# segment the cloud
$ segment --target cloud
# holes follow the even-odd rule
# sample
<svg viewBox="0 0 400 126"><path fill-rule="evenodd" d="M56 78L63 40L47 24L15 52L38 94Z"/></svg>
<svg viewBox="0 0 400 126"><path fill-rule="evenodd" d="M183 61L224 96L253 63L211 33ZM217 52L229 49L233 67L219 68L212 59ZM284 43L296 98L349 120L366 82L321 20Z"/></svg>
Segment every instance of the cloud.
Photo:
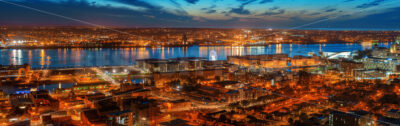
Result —
<svg viewBox="0 0 400 126"><path fill-rule="evenodd" d="M158 7L150 4L149 3L138 0L110 0L112 1L125 4L137 6L142 7L149 9L159 9L162 7Z"/></svg>
<svg viewBox="0 0 400 126"><path fill-rule="evenodd" d="M213 5L211 6L207 8L208 7L204 8L201 8L201 10L208 10L216 8L216 5Z"/></svg>
<svg viewBox="0 0 400 126"><path fill-rule="evenodd" d="M359 5L355 8L367 9L365 8L370 8L371 7L380 5L382 2L387 1L385 0L374 0L374 1L367 3L361 4L363 5Z"/></svg>
<svg viewBox="0 0 400 126"><path fill-rule="evenodd" d="M187 2L192 4L196 4L199 0L184 0Z"/></svg>
<svg viewBox="0 0 400 126"><path fill-rule="evenodd" d="M199 5L193 5L185 0L167 0L163 1L137 0L33 0L11 0L16 3L77 19L97 24L108 26L133 27L229 27L239 27L243 26L254 27L265 27L266 21L270 27L287 27L305 24L325 16L338 14L343 10L355 9L343 7L339 10L333 5L324 5L312 6L316 8L323 6L327 7L319 10L314 10L311 8L302 8L299 1L292 0L294 5L299 7L291 9L286 5L281 4L266 7L262 6L250 6L258 4L264 0L235 0L236 4L228 0L210 0L210 3L201 6L199 0L194 3ZM62 26L76 26L87 25L78 22L57 17L41 13L0 2L0 25L4 25L11 24L15 25ZM328 26L355 27L363 27L357 23L367 26L369 23L379 27L394 27L399 28L399 18L400 9L396 9L394 13L388 6L382 6L371 12L364 12L360 17L356 14L352 15L348 18L340 17L335 20L339 22L332 22ZM385 0L370 0L370 2L364 3L360 3L359 6L368 7L381 4ZM312 26L325 27L318 24ZM386 13L379 15L375 15L378 13ZM386 14L390 10L391 14Z"/></svg>
<svg viewBox="0 0 400 126"><path fill-rule="evenodd" d="M240 6L236 8L232 8L229 12L229 13L233 13L241 15L248 15L252 13L248 10L243 8L245 7L245 6L254 2L258 0L236 0L242 3L241 4Z"/></svg>
<svg viewBox="0 0 400 126"><path fill-rule="evenodd" d="M270 10L276 10L280 8L276 6L275 6L269 9Z"/></svg>
<svg viewBox="0 0 400 126"><path fill-rule="evenodd" d="M367 29L374 28L393 29L397 29L397 31L400 27L400 24L397 22L400 22L400 14L399 16L400 11L400 7L396 7L398 8L392 8L386 11L375 14L373 14L353 19L341 20L333 20L325 22L322 22L318 24L314 25L314 27L323 27L330 26L330 28L362 28ZM346 15L349 17L353 17L353 15Z"/></svg>
<svg viewBox="0 0 400 126"><path fill-rule="evenodd" d="M38 1L23 0L14 3L19 4L64 16L85 21L90 23L108 26L137 27L135 26L150 27L161 27L169 25L184 25L186 24L181 22L189 22L193 20L190 16L174 14L163 10L159 7L144 3L137 4L136 1L131 1L130 5L141 5L141 6L155 9L149 9L145 11L138 11L123 7L113 6L110 5L106 6L94 5L93 3L70 0L67 2L36 0ZM0 2L0 21L0 25L24 25L47 26L85 26L89 25L72 20L69 20L51 15L41 13L28 9L15 6ZM118 0L121 2L130 2L128 1ZM4 11L6 10L11 12Z"/></svg>
<svg viewBox="0 0 400 126"><path fill-rule="evenodd" d="M199 10L203 11L208 14L215 13L217 12L217 10L213 8L216 8L216 5L212 5L211 7L206 8L202 8Z"/></svg>
<svg viewBox="0 0 400 126"><path fill-rule="evenodd" d="M285 13L285 10L283 9L278 10L280 11L268 11L261 14L261 15L268 16L277 15Z"/></svg>
<svg viewBox="0 0 400 126"><path fill-rule="evenodd" d="M259 4L270 3L274 1L272 0L263 0L259 2Z"/></svg>
<svg viewBox="0 0 400 126"><path fill-rule="evenodd" d="M181 7L181 6L177 1L173 0L169 0L170 2L176 6Z"/></svg>
<svg viewBox="0 0 400 126"><path fill-rule="evenodd" d="M323 14L320 12L315 12L308 15L312 16Z"/></svg>
<svg viewBox="0 0 400 126"><path fill-rule="evenodd" d="M214 10L210 10L206 11L207 14L216 13L218 11Z"/></svg>
<svg viewBox="0 0 400 126"><path fill-rule="evenodd" d="M229 12L229 13L233 13L241 15L249 15L250 13L250 11L246 9L243 8L243 6L238 7L240 8L232 8Z"/></svg>
<svg viewBox="0 0 400 126"><path fill-rule="evenodd" d="M244 6L252 3L258 0L236 0L240 2L241 2L241 6Z"/></svg>
<svg viewBox="0 0 400 126"><path fill-rule="evenodd" d="M330 8L332 9L327 9L323 12L332 12L338 10L334 8Z"/></svg>

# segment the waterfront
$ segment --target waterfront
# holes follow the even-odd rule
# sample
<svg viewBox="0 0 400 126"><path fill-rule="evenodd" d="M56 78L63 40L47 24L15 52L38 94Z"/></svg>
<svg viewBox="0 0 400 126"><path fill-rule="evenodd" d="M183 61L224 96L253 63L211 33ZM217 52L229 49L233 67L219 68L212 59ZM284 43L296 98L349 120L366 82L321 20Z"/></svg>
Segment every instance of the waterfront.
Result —
<svg viewBox="0 0 400 126"><path fill-rule="evenodd" d="M43 84L34 86L34 85L19 86L11 85L0 85L0 87L3 91L4 93L9 94L23 94L28 93L32 90L30 89L43 90L47 90L51 92L54 92L59 88L63 89L68 88L72 88L74 84L75 83L55 83L53 84Z"/></svg>
<svg viewBox="0 0 400 126"><path fill-rule="evenodd" d="M144 48L76 48L54 49L0 49L0 65L21 65L26 63L31 65L32 68L39 69L53 68L72 67L103 66L112 66L133 65L137 59L147 59L151 58L158 59L164 59L186 57L203 57L209 60L226 60L227 56L259 55L264 54L280 54L278 53L288 54L289 56L300 55L306 56L313 53L318 55L318 52L333 52L352 51L370 49L373 47L373 43L336 43L332 44L273 44L266 46L200 46L178 47ZM379 43L379 47L390 47L390 43Z"/></svg>

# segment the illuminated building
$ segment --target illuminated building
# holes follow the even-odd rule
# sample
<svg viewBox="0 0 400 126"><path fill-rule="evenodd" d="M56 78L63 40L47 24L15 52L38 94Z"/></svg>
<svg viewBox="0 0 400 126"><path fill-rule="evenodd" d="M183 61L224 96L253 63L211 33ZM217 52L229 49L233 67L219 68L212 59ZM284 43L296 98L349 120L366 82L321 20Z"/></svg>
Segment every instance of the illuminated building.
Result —
<svg viewBox="0 0 400 126"><path fill-rule="evenodd" d="M0 41L0 48L5 48L6 46L4 42L2 41Z"/></svg>
<svg viewBox="0 0 400 126"><path fill-rule="evenodd" d="M376 70L370 69L368 70L362 69L358 70L355 70L355 73L354 74L356 79L384 79L388 76L387 75L385 70Z"/></svg>
<svg viewBox="0 0 400 126"><path fill-rule="evenodd" d="M134 97L127 99L123 99L119 104L120 108L123 110L127 110L131 111L134 115L133 116L133 123L136 125L149 125L149 122L153 120L156 120L157 115L161 114L160 113L160 108L158 107L159 105L156 100L152 99L150 99L139 96L140 97Z"/></svg>
<svg viewBox="0 0 400 126"><path fill-rule="evenodd" d="M364 68L364 64L362 63L360 63L352 61L348 61L344 60L346 61L339 61L340 71L344 72L346 76L347 75L353 77L355 73L355 70Z"/></svg>
<svg viewBox="0 0 400 126"><path fill-rule="evenodd" d="M322 63L321 60L317 57L312 57L298 56L294 56L290 61L291 65L289 66L295 67L299 67L314 66L322 65L323 61Z"/></svg>
<svg viewBox="0 0 400 126"><path fill-rule="evenodd" d="M337 125L344 126L346 125L351 126L373 126L375 122L372 118L372 115L369 113L365 111L355 111L347 113L342 112L338 111L332 111L329 115L329 126L339 126Z"/></svg>
<svg viewBox="0 0 400 126"><path fill-rule="evenodd" d="M82 125L91 126L106 126L106 119L101 117L100 113L95 109L88 109L90 110L86 110L82 112L81 113L81 123Z"/></svg>
<svg viewBox="0 0 400 126"><path fill-rule="evenodd" d="M184 71L199 70L203 69L203 65L205 61L205 59L204 58L188 57L186 58L180 58L164 60L154 59L137 60L137 65L138 67L150 72L154 73L155 72L173 72Z"/></svg>
<svg viewBox="0 0 400 126"><path fill-rule="evenodd" d="M392 109L388 111L385 113L386 118L387 117L393 118L400 119L400 111L396 109Z"/></svg>
<svg viewBox="0 0 400 126"><path fill-rule="evenodd" d="M288 55L286 54L278 54L274 55L256 55L238 56L228 56L228 63L234 64L236 65L248 67L250 66L257 67L257 66L264 67L276 67L280 68L283 67L287 67L287 62L289 59ZM279 66L271 65L275 62L279 63L284 66Z"/></svg>
<svg viewBox="0 0 400 126"><path fill-rule="evenodd" d="M400 69L399 61L397 59L393 59L387 58L389 59L381 58L368 58L363 61L364 65L364 68L368 70L375 69L386 70L392 72L398 72Z"/></svg>
<svg viewBox="0 0 400 126"><path fill-rule="evenodd" d="M228 71L227 69L208 69L206 70L187 71L177 72L173 72L155 73L153 74L154 80L154 84L158 87L160 88L165 86L168 83L175 80L181 80L182 82L186 81L185 78L193 78L200 77L205 79L206 80L213 80L217 77L219 77L224 78L229 76L226 75Z"/></svg>
<svg viewBox="0 0 400 126"><path fill-rule="evenodd" d="M125 111L121 111L110 113L107 114L108 120L107 125L110 126L118 126L122 125L125 126L129 126L133 125L133 118L134 114L131 111L127 110L123 110Z"/></svg>
<svg viewBox="0 0 400 126"><path fill-rule="evenodd" d="M184 108L191 107L192 104L190 104L192 103L183 99L179 99L181 100L177 100L166 102L165 102L162 104L164 108L167 108L169 110L173 108Z"/></svg>
<svg viewBox="0 0 400 126"><path fill-rule="evenodd" d="M105 83L95 83L93 84L81 84L75 85L72 87L72 91L85 91L96 90L107 89L109 86L109 84Z"/></svg>
<svg viewBox="0 0 400 126"><path fill-rule="evenodd" d="M396 39L396 43L391 45L390 48L390 53L400 53L400 36L397 36Z"/></svg>
<svg viewBox="0 0 400 126"><path fill-rule="evenodd" d="M399 44L392 44L390 48L390 53L400 53L400 48Z"/></svg>
<svg viewBox="0 0 400 126"><path fill-rule="evenodd" d="M323 65L323 62L317 57L293 56L295 57L290 58L287 54L277 54L275 55L257 55L237 56L229 56L228 59L228 63L245 67L253 68L274 69L292 68L301 67L309 67Z"/></svg>
<svg viewBox="0 0 400 126"><path fill-rule="evenodd" d="M31 91L30 96L35 105L36 106L38 107L40 105L49 105L50 103L49 98L50 100L50 97L48 93L49 92L45 90L41 90L36 92L32 92Z"/></svg>

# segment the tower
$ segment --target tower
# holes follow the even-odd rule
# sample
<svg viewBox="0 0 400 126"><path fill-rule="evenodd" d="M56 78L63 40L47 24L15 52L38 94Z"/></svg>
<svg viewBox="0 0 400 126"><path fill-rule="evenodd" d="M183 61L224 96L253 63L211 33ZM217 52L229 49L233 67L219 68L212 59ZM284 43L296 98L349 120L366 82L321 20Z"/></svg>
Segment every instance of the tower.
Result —
<svg viewBox="0 0 400 126"><path fill-rule="evenodd" d="M183 45L187 45L188 44L187 41L187 37L186 33L185 33L182 38L182 43Z"/></svg>
<svg viewBox="0 0 400 126"><path fill-rule="evenodd" d="M396 43L391 45L390 48L390 52L393 53L399 53L400 51L400 36L397 36L396 39L395 43L396 41Z"/></svg>

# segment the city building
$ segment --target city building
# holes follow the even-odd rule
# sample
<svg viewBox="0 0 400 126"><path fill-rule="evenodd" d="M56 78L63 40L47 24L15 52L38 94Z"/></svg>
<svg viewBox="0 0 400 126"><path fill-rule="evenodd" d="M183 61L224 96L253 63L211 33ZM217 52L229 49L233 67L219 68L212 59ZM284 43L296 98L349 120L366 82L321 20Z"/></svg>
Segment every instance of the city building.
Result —
<svg viewBox="0 0 400 126"><path fill-rule="evenodd" d="M375 122L373 119L371 114L365 111L357 111L345 113L345 112L336 111L332 111L329 115L329 126L339 126L337 125L346 126L344 125L353 126L372 126L376 123Z"/></svg>
<svg viewBox="0 0 400 126"><path fill-rule="evenodd" d="M173 72L186 71L201 70L203 69L203 65L205 61L205 59L203 58L187 57L189 58L180 58L163 60L157 59L150 59L138 60L136 61L137 63L138 68L145 69L143 70L148 71L152 73L159 72Z"/></svg>

